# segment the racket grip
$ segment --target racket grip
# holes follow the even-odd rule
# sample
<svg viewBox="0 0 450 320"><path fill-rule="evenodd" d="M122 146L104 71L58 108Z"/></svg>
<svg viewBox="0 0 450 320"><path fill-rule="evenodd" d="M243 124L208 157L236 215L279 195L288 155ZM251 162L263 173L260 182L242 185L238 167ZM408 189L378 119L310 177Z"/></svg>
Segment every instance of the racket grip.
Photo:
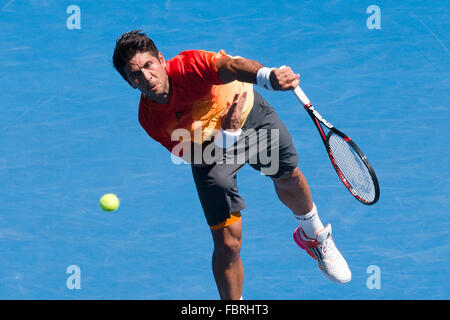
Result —
<svg viewBox="0 0 450 320"><path fill-rule="evenodd" d="M311 105L310 101L306 95L300 87L301 86L297 86L294 90L294 93L300 102L305 106L309 106Z"/></svg>

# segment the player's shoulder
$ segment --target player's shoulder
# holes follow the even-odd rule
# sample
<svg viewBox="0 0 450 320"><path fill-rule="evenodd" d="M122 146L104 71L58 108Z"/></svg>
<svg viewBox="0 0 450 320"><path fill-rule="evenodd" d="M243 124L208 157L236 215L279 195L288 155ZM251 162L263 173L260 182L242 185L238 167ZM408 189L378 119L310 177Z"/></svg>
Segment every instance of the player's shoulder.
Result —
<svg viewBox="0 0 450 320"><path fill-rule="evenodd" d="M212 70L216 70L215 64L216 58L217 53L212 51L208 51L200 49L196 50L186 50L181 52L176 56L168 60L167 63L166 69L169 75L174 82L178 82L182 80L186 80L186 76L195 74L199 75Z"/></svg>
<svg viewBox="0 0 450 320"><path fill-rule="evenodd" d="M209 51L202 49L191 49L189 50L185 50L179 53L178 56L193 56L209 54L215 54L217 53L213 51Z"/></svg>
<svg viewBox="0 0 450 320"><path fill-rule="evenodd" d="M207 60L211 60L212 58L222 54L223 49L220 52L210 51L202 49L192 49L190 50L185 50L181 52L174 57L169 60L170 62L174 62L178 61L187 63L189 62L196 61L200 61L205 59Z"/></svg>

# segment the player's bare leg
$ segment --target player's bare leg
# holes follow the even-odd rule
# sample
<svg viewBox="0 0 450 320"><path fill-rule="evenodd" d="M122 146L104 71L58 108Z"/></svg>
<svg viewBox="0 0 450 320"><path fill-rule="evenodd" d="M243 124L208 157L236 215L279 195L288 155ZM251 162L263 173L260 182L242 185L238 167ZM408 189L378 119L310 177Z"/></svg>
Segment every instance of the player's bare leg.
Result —
<svg viewBox="0 0 450 320"><path fill-rule="evenodd" d="M309 187L305 178L301 171L300 171L298 167L292 171L292 172L281 177L273 179L276 191L279 198L284 204L292 210L294 214L299 215L303 215L311 211L313 207L313 203Z"/></svg>
<svg viewBox="0 0 450 320"><path fill-rule="evenodd" d="M222 229L216 230L211 230L214 242L214 250L212 258L212 266L215 279L221 299L224 300L239 300L242 295L244 272L240 254L242 234L242 221L240 218L238 221L231 225Z"/></svg>
<svg viewBox="0 0 450 320"><path fill-rule="evenodd" d="M277 179L273 179L277 194L281 201L292 210L295 216L299 220L300 225L294 232L294 239L296 243L318 262L320 269L327 278L338 283L348 283L351 279L351 273L345 260L337 248L331 235L332 231L330 223L325 228L318 215L317 209L312 200L310 190L305 178L298 167L290 173Z"/></svg>

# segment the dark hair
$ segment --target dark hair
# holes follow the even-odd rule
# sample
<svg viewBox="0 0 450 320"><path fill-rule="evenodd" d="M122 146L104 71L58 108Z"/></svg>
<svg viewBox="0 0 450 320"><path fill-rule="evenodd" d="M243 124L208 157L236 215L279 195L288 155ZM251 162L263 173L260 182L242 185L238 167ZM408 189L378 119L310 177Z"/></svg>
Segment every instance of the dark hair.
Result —
<svg viewBox="0 0 450 320"><path fill-rule="evenodd" d="M113 56L113 64L115 68L121 75L126 81L128 81L124 68L127 62L133 58L136 53L141 53L148 52L157 58L159 52L154 43L142 30L135 30L125 33L116 41L116 45Z"/></svg>

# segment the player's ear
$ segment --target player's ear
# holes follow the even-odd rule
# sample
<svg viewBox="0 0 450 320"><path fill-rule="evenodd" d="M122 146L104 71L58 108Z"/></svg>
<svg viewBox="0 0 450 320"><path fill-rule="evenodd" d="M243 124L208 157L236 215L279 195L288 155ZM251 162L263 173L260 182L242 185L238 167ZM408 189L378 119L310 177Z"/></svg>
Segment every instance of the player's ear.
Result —
<svg viewBox="0 0 450 320"><path fill-rule="evenodd" d="M162 66L164 67L166 66L166 62L161 52L158 52L158 58Z"/></svg>

